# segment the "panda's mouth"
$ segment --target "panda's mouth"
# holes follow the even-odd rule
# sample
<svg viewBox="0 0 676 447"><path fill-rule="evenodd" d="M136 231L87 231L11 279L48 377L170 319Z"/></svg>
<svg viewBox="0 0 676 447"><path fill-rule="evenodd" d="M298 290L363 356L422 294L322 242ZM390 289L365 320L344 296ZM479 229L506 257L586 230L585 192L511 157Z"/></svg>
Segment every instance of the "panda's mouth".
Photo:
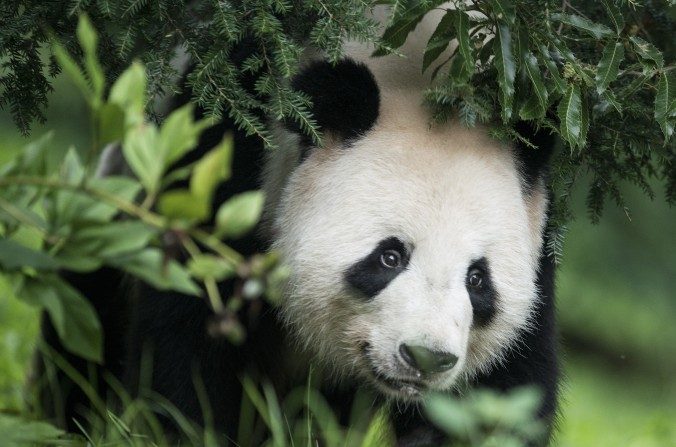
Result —
<svg viewBox="0 0 676 447"><path fill-rule="evenodd" d="M380 389L384 389L389 394L393 394L399 397L403 395L409 398L415 398L420 396L423 392L427 390L427 385L420 380L409 378L396 378L385 374L373 365L369 354L370 344L365 342L359 347L366 361L369 366L370 378Z"/></svg>

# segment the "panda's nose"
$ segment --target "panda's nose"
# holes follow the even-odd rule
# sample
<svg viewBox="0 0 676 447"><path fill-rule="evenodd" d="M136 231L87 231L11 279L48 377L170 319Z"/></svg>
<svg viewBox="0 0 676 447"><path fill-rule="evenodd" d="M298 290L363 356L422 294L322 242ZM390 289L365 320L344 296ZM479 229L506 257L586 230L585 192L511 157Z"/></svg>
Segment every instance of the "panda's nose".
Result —
<svg viewBox="0 0 676 447"><path fill-rule="evenodd" d="M458 358L455 354L448 352L429 349L423 346L409 345L402 343L399 348L400 354L405 363L423 374L431 374L444 372L450 370L457 362Z"/></svg>

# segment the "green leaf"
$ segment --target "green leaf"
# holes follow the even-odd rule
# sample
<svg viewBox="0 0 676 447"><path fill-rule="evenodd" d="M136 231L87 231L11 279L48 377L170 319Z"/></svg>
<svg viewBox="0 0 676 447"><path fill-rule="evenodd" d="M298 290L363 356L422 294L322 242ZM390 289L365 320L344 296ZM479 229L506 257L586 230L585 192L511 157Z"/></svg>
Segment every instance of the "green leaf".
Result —
<svg viewBox="0 0 676 447"><path fill-rule="evenodd" d="M613 0L601 0L607 11L608 15L614 26L618 35L620 34L623 29L625 25L624 19L622 13Z"/></svg>
<svg viewBox="0 0 676 447"><path fill-rule="evenodd" d="M129 177L115 176L100 178L93 178L89 180L89 185L92 189L102 191L115 196L119 199L128 202L133 202L141 190L141 186L137 180ZM84 220L103 222L110 221L119 211L116 207L104 201L91 198L87 198L87 203L80 216Z"/></svg>
<svg viewBox="0 0 676 447"><path fill-rule="evenodd" d="M103 224L86 226L77 230L69 237L64 248L76 254L90 254L100 259L110 258L137 251L146 247L150 241L156 234L157 230L140 221L116 221Z"/></svg>
<svg viewBox="0 0 676 447"><path fill-rule="evenodd" d="M162 149L163 159L162 161L164 168L168 168L171 164L179 159L198 144L200 134L207 128L211 126L210 119L205 119L195 122L193 118L193 105L189 103L173 111L167 118L162 125L160 131L158 144Z"/></svg>
<svg viewBox="0 0 676 447"><path fill-rule="evenodd" d="M96 49L98 41L98 37L87 15L80 16L76 33L79 41L84 53L84 61L88 76L91 82L95 99L94 105L97 109L103 97L105 78L103 70L99 62Z"/></svg>
<svg viewBox="0 0 676 447"><path fill-rule="evenodd" d="M6 414L0 414L0 440L2 438L4 447L25 447L29 445L55 445L59 442L59 438L66 433L46 422L28 420L17 416Z"/></svg>
<svg viewBox="0 0 676 447"><path fill-rule="evenodd" d="M494 45L495 59L495 64L498 74L498 82L501 90L500 101L502 109L502 116L503 122L507 122L511 118L513 105L515 73L515 62L512 53L512 47L511 34L509 28L505 25L499 25L498 30L498 35Z"/></svg>
<svg viewBox="0 0 676 447"><path fill-rule="evenodd" d="M475 432L477 424L480 422L472 412L458 401L448 396L444 395L435 394L426 398L425 405L425 410L431 421L447 433L454 435L462 439L466 438L467 434Z"/></svg>
<svg viewBox="0 0 676 447"><path fill-rule="evenodd" d="M566 90L566 83L562 77L557 66L553 59L552 59L546 46L540 44L539 49L541 58L547 68L558 93L563 94Z"/></svg>
<svg viewBox="0 0 676 447"><path fill-rule="evenodd" d="M425 72L428 67L439 57L448 46L451 40L454 36L454 27L456 10L447 10L431 36L428 42L424 53L422 71Z"/></svg>
<svg viewBox="0 0 676 447"><path fill-rule="evenodd" d="M158 141L159 137L157 128L152 125L147 124L143 124L133 128L127 132L123 146L123 152L125 159L146 190L150 192L154 192L158 189L161 176L164 168L162 161L157 158L161 156Z"/></svg>
<svg viewBox="0 0 676 447"><path fill-rule="evenodd" d="M662 53L652 44L640 38L632 35L629 39L633 45L634 49L643 62L647 62L651 64L653 69L655 67L661 69L664 65L664 59Z"/></svg>
<svg viewBox="0 0 676 447"><path fill-rule="evenodd" d="M672 72L663 72L660 77L657 87L657 91L655 99L654 117L659 124L664 135L665 143L670 139L674 132L674 125L676 109L676 95L674 89L676 89L676 79Z"/></svg>
<svg viewBox="0 0 676 447"><path fill-rule="evenodd" d="M514 25L516 17L514 2L510 0L490 0L491 5L494 13L497 19L504 21L511 25Z"/></svg>
<svg viewBox="0 0 676 447"><path fill-rule="evenodd" d="M409 33L413 31L418 24L423 18L426 12L426 9L417 6L410 9L386 28L381 38L383 42L387 44L392 49L397 49L403 45ZM386 50L381 48L377 50L373 53L373 56L382 56L388 53Z"/></svg>
<svg viewBox="0 0 676 447"><path fill-rule="evenodd" d="M102 334L101 325L94 309L90 302L75 289L56 276L52 275L43 275L38 278L28 278L18 297L24 301L42 308L47 312L55 328L64 347L69 351L83 358L100 363L102 359Z"/></svg>
<svg viewBox="0 0 676 447"><path fill-rule="evenodd" d="M0 239L0 265L5 270L18 270L26 267L30 267L42 271L49 271L56 270L59 266L56 260L46 253L39 251L33 250L10 239Z"/></svg>
<svg viewBox="0 0 676 447"><path fill-rule="evenodd" d="M94 94L82 70L79 66L62 45L55 41L52 44L52 52L57 61L65 73L81 92L88 104L93 105L94 101Z"/></svg>
<svg viewBox="0 0 676 447"><path fill-rule="evenodd" d="M471 46L469 32L469 17L465 11L457 11L455 24L458 43L458 50L464 61L464 65L467 79L473 74L475 66L475 62Z"/></svg>
<svg viewBox="0 0 676 447"><path fill-rule="evenodd" d="M525 62L524 66L533 87L533 91L535 94L542 110L543 114L546 110L548 105L548 93L542 79L541 74L536 57L531 52L527 52L525 56Z"/></svg>
<svg viewBox="0 0 676 447"><path fill-rule="evenodd" d="M543 109L537 95L530 95L520 108L519 113L520 118L524 120L532 120L536 119L541 118L545 115L545 109Z"/></svg>
<svg viewBox="0 0 676 447"><path fill-rule="evenodd" d="M264 194L260 191L251 191L236 195L223 204L219 209L216 215L216 235L232 238L236 238L241 236L252 229L258 221L262 213L264 201Z"/></svg>
<svg viewBox="0 0 676 447"><path fill-rule="evenodd" d="M557 111L560 122L560 131L561 135L572 147L576 147L579 143L582 131L582 113L581 109L582 105L581 100L580 90L577 85L571 84L558 105Z"/></svg>
<svg viewBox="0 0 676 447"><path fill-rule="evenodd" d="M197 197L204 198L210 206L213 194L218 184L228 179L231 175L232 141L232 135L227 135L221 143L201 158L195 165L190 182L190 190L193 195Z"/></svg>
<svg viewBox="0 0 676 447"><path fill-rule="evenodd" d="M605 25L593 22L586 18L574 14L556 13L551 15L551 20L558 21L588 33L596 39L600 39L614 35L613 31Z"/></svg>
<svg viewBox="0 0 676 447"><path fill-rule="evenodd" d="M150 285L161 290L172 290L191 295L200 296L202 292L191 279L186 269L174 260L170 258L165 257L164 253L158 249L153 248L149 248L140 252L109 260L111 265L127 272L146 282Z"/></svg>
<svg viewBox="0 0 676 447"><path fill-rule="evenodd" d="M104 103L98 111L98 133L99 143L103 145L114 142L121 142L124 135L125 125L125 114L123 109L118 104L112 103Z"/></svg>
<svg viewBox="0 0 676 447"><path fill-rule="evenodd" d="M236 272L236 266L229 262L221 258L210 255L199 255L189 260L187 265L189 273L194 277L200 279L212 278L217 281L221 281L233 277Z"/></svg>
<svg viewBox="0 0 676 447"><path fill-rule="evenodd" d="M624 57L624 45L620 42L611 42L604 48L601 59L598 64L597 71L595 79L598 93L601 94L606 90L610 83L616 79L619 71L619 65Z"/></svg>
<svg viewBox="0 0 676 447"><path fill-rule="evenodd" d="M125 112L127 126L141 124L144 119L144 114L146 83L146 73L142 64L138 62L133 62L130 67L123 72L112 86L109 97L109 102L116 104Z"/></svg>
<svg viewBox="0 0 676 447"><path fill-rule="evenodd" d="M193 221L200 222L206 220L210 214L210 202L204 197L196 196L188 190L184 189L166 191L159 197L158 204L158 209L161 214L167 217L174 219Z"/></svg>

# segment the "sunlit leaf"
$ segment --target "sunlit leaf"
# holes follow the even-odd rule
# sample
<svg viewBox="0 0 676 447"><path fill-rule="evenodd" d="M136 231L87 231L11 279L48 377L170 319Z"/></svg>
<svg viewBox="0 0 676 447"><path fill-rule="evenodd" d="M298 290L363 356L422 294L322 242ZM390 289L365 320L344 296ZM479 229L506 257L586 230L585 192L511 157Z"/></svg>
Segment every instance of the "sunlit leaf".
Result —
<svg viewBox="0 0 676 447"><path fill-rule="evenodd" d="M232 141L232 136L228 135L223 139L221 143L202 157L195 165L190 182L190 190L193 195L197 197L202 197L206 199L208 204L211 205L211 199L216 188L220 183L228 179L231 173Z"/></svg>
<svg viewBox="0 0 676 447"><path fill-rule="evenodd" d="M235 275L236 271L236 266L229 262L221 258L210 255L199 255L189 260L187 266L189 271L192 276L199 279L212 278L218 281L222 281Z"/></svg>
<svg viewBox="0 0 676 447"><path fill-rule="evenodd" d="M251 191L239 194L231 198L220 207L216 215L216 233L222 236L232 238L236 238L241 236L252 229L258 221L262 213L264 201L264 194L260 191Z"/></svg>

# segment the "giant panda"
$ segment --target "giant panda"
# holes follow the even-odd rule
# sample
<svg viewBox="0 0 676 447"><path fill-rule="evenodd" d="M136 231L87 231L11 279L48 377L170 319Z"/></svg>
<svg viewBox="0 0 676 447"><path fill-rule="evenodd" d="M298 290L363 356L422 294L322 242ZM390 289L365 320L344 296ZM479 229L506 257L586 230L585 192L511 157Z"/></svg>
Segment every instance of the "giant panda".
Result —
<svg viewBox="0 0 676 447"><path fill-rule="evenodd" d="M468 128L457 122L430 126L430 112L422 105L421 94L431 80L420 72L423 48L440 17L432 12L420 23L396 56L372 57L373 48L359 42L345 42L346 56L334 65L310 53L291 85L311 97L314 117L323 133L323 145L317 146L292 123L272 123L280 148L268 153L253 139L236 133L233 178L217 191L220 202L240 191L261 187L266 193L266 207L259 231L232 244L244 254L270 249L278 252L291 271L280 307L260 310L249 322L247 342L237 347L206 332L211 312L205 303L173 292L160 292L140 283L126 288L118 272L106 269L87 275L70 275L70 279L98 308L106 333L105 367L134 392L142 392L143 351L153 358L148 388L165 398L190 419L204 423L203 406L196 384L205 388L215 428L232 437L237 429L242 389L240 378L243 373L271 380L281 395L307 376L310 363L324 371L321 387L337 414L344 416L358 390L368 389L381 400L407 404L391 407L398 445L436 445L444 436L422 415L416 404L427 390L454 393L472 386L505 390L524 385L538 385L545 395L539 414L551 429L555 415L558 377L553 292L554 265L544 250L548 203L545 166L553 144L548 136L532 132L538 151L492 140L485 127ZM194 159L215 143L232 124L225 122L204 134ZM84 417L82 398L75 390L67 400L66 422ZM58 349L52 328L45 322L45 338ZM86 368L82 361L68 357L77 367ZM223 284L225 297L233 284Z"/></svg>

